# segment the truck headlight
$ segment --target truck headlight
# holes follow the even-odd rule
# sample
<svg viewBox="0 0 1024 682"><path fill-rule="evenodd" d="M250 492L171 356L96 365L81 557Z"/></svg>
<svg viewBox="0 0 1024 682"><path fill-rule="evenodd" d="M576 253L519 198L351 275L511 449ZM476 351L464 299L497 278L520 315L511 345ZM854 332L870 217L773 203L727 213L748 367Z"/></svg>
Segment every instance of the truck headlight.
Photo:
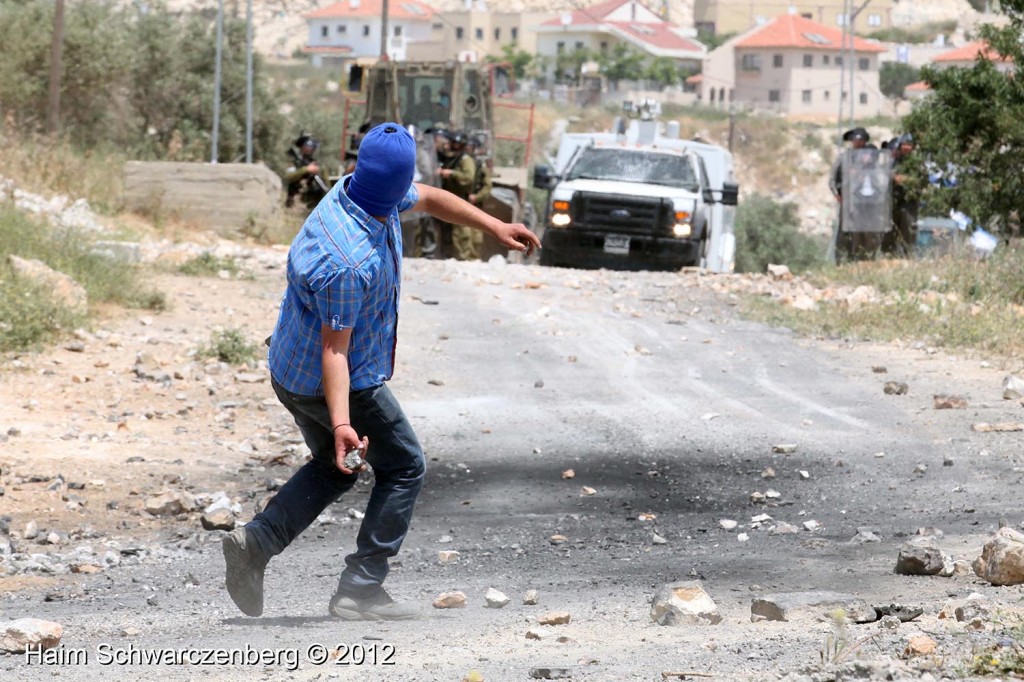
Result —
<svg viewBox="0 0 1024 682"><path fill-rule="evenodd" d="M571 218L569 214L570 206L570 202L563 200L556 200L552 202L552 215L550 221L554 227L567 227L571 222Z"/></svg>
<svg viewBox="0 0 1024 682"><path fill-rule="evenodd" d="M691 236L692 232L692 226L688 223L677 223L673 226L672 231L673 235L678 238L687 238Z"/></svg>

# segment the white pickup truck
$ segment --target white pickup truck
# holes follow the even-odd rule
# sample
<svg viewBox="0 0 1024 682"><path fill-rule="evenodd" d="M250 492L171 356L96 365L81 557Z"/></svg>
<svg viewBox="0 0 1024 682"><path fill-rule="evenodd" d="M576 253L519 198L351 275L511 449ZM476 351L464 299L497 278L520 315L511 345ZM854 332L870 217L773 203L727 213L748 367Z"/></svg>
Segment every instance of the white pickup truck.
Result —
<svg viewBox="0 0 1024 682"><path fill-rule="evenodd" d="M733 225L739 187L733 180L732 155L722 147L678 138L678 124L669 124L665 135L661 121L635 121L622 133L564 134L553 166L535 166L533 186L550 191L544 214L542 264L572 267L603 267L611 269L678 269L685 266L701 266L719 272L733 271L735 248Z"/></svg>

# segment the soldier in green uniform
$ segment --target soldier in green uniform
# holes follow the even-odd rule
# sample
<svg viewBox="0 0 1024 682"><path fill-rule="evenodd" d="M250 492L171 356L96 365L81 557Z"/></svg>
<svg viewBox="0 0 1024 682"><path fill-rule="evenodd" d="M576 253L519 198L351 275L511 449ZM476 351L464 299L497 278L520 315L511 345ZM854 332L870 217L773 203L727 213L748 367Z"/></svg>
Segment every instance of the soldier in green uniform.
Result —
<svg viewBox="0 0 1024 682"><path fill-rule="evenodd" d="M287 190L286 207L293 207L296 197L302 201L308 210L312 210L327 193L329 188L320 173L320 167L314 158L320 144L310 135L303 132L295 141L289 152L292 162L285 170L283 177Z"/></svg>
<svg viewBox="0 0 1024 682"><path fill-rule="evenodd" d="M467 201L473 191L477 173L476 163L471 155L466 152L468 140L467 135L459 130L448 133L448 153L442 161L442 166L439 172L441 178L442 188ZM453 255L457 260L478 260L481 241L474 233L479 232L463 225L451 225L451 232Z"/></svg>

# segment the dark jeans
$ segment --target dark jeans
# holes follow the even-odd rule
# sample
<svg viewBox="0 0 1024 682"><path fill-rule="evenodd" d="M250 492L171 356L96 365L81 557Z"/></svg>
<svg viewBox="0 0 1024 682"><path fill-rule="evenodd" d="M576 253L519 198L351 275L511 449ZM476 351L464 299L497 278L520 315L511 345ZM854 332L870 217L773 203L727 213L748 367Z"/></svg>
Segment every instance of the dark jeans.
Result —
<svg viewBox="0 0 1024 682"><path fill-rule="evenodd" d="M375 482L358 535L356 551L345 558L346 567L341 574L338 590L354 597L370 596L380 588L388 573L388 558L397 555L408 530L416 499L422 486L425 470L423 453L410 423L389 389L383 386L350 392L350 420L356 433L369 439L367 460L374 470ZM261 512L248 525L263 552L269 557L279 554L326 509L354 485L359 474L344 475L336 468L334 439L326 400L322 397L302 396L291 393L272 380L273 389L293 417L314 457L295 473Z"/></svg>

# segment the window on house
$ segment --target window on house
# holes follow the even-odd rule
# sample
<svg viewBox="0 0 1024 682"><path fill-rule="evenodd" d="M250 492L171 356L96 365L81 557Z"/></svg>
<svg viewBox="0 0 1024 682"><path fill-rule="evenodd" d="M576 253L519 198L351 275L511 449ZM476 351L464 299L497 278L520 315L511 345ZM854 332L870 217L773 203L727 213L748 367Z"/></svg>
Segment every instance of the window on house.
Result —
<svg viewBox="0 0 1024 682"><path fill-rule="evenodd" d="M800 14L801 17L805 19L813 20L813 14L809 12L805 12Z"/></svg>
<svg viewBox="0 0 1024 682"><path fill-rule="evenodd" d="M757 54L743 54L741 60L741 69L745 71L761 71L761 55Z"/></svg>
<svg viewBox="0 0 1024 682"><path fill-rule="evenodd" d="M847 15L843 13L839 13L836 17L836 24L839 26L845 26L847 23Z"/></svg>
<svg viewBox="0 0 1024 682"><path fill-rule="evenodd" d="M824 91L823 92L823 98L825 102L830 101L830 91L826 90Z"/></svg>
<svg viewBox="0 0 1024 682"><path fill-rule="evenodd" d="M363 26L363 28L362 35L365 37L370 35L370 27L368 24Z"/></svg>
<svg viewBox="0 0 1024 682"><path fill-rule="evenodd" d="M812 90L803 90L801 94L803 104L804 103L811 103L812 99Z"/></svg>
<svg viewBox="0 0 1024 682"><path fill-rule="evenodd" d="M575 49L578 50L582 50L584 47L584 43L581 41L576 41L575 45Z"/></svg>
<svg viewBox="0 0 1024 682"><path fill-rule="evenodd" d="M336 32L339 34L345 34L347 30L347 26L343 24L339 24L336 28Z"/></svg>
<svg viewBox="0 0 1024 682"><path fill-rule="evenodd" d="M456 27L456 39L458 40L462 40L464 36L464 31L463 27Z"/></svg>
<svg viewBox="0 0 1024 682"><path fill-rule="evenodd" d="M601 41L600 44L600 50L602 54L607 52L608 48L608 42L606 41Z"/></svg>
<svg viewBox="0 0 1024 682"><path fill-rule="evenodd" d="M477 40L483 40L484 35L483 30L482 28L476 28L474 33L476 41Z"/></svg>
<svg viewBox="0 0 1024 682"><path fill-rule="evenodd" d="M511 37L513 41L517 40L518 36L518 27L514 27L512 28L511 29Z"/></svg>
<svg viewBox="0 0 1024 682"><path fill-rule="evenodd" d="M402 33L402 27L401 25L397 25L393 27L394 29L393 33L394 37L401 37Z"/></svg>
<svg viewBox="0 0 1024 682"><path fill-rule="evenodd" d="M813 66L813 54L803 54L803 65L806 69Z"/></svg>
<svg viewBox="0 0 1024 682"><path fill-rule="evenodd" d="M830 56L828 55L823 55L822 57L822 61L823 65L829 65L830 63Z"/></svg>
<svg viewBox="0 0 1024 682"><path fill-rule="evenodd" d="M322 26L321 29L321 37L325 38L328 37L329 33L329 28L326 26Z"/></svg>
<svg viewBox="0 0 1024 682"><path fill-rule="evenodd" d="M845 91L843 91L841 95L841 99L845 102L848 98L848 95L849 93Z"/></svg>
<svg viewBox="0 0 1024 682"><path fill-rule="evenodd" d="M565 49L565 45L564 41L558 41L556 45L556 50L558 54L560 54L564 53Z"/></svg>
<svg viewBox="0 0 1024 682"><path fill-rule="evenodd" d="M779 90L769 90L768 96L769 102L781 102L781 95Z"/></svg>
<svg viewBox="0 0 1024 682"><path fill-rule="evenodd" d="M499 28L495 28L493 33L494 35L494 40L496 41L500 41L500 37L501 29Z"/></svg>
<svg viewBox="0 0 1024 682"><path fill-rule="evenodd" d="M878 27L882 25L882 19L881 15L877 14L869 14L868 19L868 25L874 27Z"/></svg>
<svg viewBox="0 0 1024 682"><path fill-rule="evenodd" d="M863 71L867 71L870 67L870 62L869 58L860 58L858 61L858 68Z"/></svg>
<svg viewBox="0 0 1024 682"><path fill-rule="evenodd" d="M843 65L843 58L841 55L835 57L835 64L836 66L841 68Z"/></svg>
<svg viewBox="0 0 1024 682"><path fill-rule="evenodd" d="M865 104L865 106L868 102L868 97L867 93L861 93L859 96L859 100L860 104Z"/></svg>
<svg viewBox="0 0 1024 682"><path fill-rule="evenodd" d="M443 30L444 28L444 24L442 23L433 23L431 27L433 31Z"/></svg>
<svg viewBox="0 0 1024 682"><path fill-rule="evenodd" d="M781 68L783 65L783 54L774 54L773 57L773 68Z"/></svg>

